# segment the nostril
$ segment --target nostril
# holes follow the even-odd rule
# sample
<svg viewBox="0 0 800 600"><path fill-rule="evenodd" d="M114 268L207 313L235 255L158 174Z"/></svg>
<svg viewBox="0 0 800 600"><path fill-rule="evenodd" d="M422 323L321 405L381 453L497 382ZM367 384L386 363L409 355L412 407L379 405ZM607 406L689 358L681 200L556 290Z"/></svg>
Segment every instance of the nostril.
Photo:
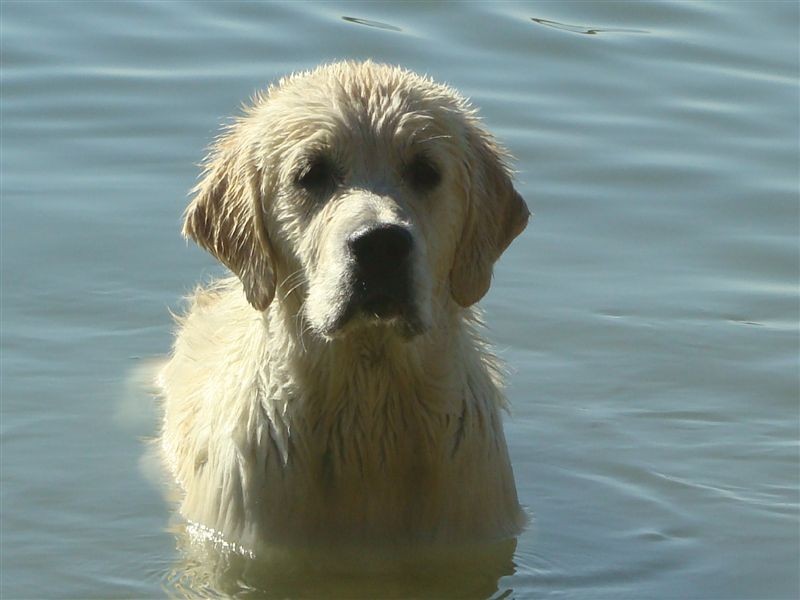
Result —
<svg viewBox="0 0 800 600"><path fill-rule="evenodd" d="M348 243L358 265L363 268L372 270L379 269L385 269L390 270L398 265L407 258L411 251L413 241L411 233L406 227L394 224L384 224L355 232L349 239Z"/></svg>

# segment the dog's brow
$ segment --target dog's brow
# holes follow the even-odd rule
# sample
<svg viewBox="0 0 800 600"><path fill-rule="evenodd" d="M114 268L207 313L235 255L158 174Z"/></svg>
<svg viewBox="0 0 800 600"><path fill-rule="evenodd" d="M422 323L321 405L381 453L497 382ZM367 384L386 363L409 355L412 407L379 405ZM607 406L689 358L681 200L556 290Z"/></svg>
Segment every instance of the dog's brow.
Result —
<svg viewBox="0 0 800 600"><path fill-rule="evenodd" d="M324 158L336 162L335 150L336 145L331 142L330 137L327 133L318 132L318 133L300 142L295 150L291 166L292 171L302 168L315 161Z"/></svg>

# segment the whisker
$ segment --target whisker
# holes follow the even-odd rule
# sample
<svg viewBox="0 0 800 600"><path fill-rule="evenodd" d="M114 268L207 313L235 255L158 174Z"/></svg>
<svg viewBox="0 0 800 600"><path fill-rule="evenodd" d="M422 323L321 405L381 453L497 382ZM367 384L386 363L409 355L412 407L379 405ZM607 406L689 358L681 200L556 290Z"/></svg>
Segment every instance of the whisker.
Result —
<svg viewBox="0 0 800 600"><path fill-rule="evenodd" d="M432 141L440 139L452 139L452 136L443 134L441 135L433 136L422 139L418 141L415 140L415 143L420 144L426 143Z"/></svg>
<svg viewBox="0 0 800 600"><path fill-rule="evenodd" d="M307 349L305 343L305 335L306 331L302 325L305 321L304 316L304 309L306 304L306 300L303 300L294 318L296 332L300 342L301 347L303 354L307 353ZM309 329L310 331L310 324L308 324Z"/></svg>
<svg viewBox="0 0 800 600"><path fill-rule="evenodd" d="M281 283L280 282L279 287L281 287L288 284L289 281L293 278L299 275L303 275L303 268L301 267L296 270L285 277Z"/></svg>

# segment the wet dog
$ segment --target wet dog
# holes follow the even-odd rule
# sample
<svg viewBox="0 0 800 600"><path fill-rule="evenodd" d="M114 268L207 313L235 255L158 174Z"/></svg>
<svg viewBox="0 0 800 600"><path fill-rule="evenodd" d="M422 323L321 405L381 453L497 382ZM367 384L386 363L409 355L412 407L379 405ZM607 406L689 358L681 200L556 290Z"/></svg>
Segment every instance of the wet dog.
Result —
<svg viewBox="0 0 800 600"><path fill-rule="evenodd" d="M488 290L495 261L527 224L529 210L511 182L503 151L482 126L466 100L450 88L400 68L372 63L342 62L287 77L264 93L217 141L185 217L184 234L217 257L237 276L197 290L182 318L171 357L159 376L165 406L161 443L166 460L183 490L182 514L241 544L253 546L263 541L281 544L396 542L447 543L498 539L515 535L523 523L500 417L504 402L499 365L480 336L475 304Z"/></svg>

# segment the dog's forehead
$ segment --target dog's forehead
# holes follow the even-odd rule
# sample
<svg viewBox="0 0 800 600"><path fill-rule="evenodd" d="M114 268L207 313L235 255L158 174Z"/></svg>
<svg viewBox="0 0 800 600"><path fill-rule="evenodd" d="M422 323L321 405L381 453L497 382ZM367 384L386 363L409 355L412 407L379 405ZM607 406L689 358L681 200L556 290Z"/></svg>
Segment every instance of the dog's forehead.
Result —
<svg viewBox="0 0 800 600"><path fill-rule="evenodd" d="M260 99L254 111L263 116L262 122L284 146L302 143L313 145L330 145L351 138L361 141L391 138L398 148L417 143L427 143L432 139L446 139L459 135L472 111L467 102L452 89L405 70L387 65L338 63L283 80Z"/></svg>

